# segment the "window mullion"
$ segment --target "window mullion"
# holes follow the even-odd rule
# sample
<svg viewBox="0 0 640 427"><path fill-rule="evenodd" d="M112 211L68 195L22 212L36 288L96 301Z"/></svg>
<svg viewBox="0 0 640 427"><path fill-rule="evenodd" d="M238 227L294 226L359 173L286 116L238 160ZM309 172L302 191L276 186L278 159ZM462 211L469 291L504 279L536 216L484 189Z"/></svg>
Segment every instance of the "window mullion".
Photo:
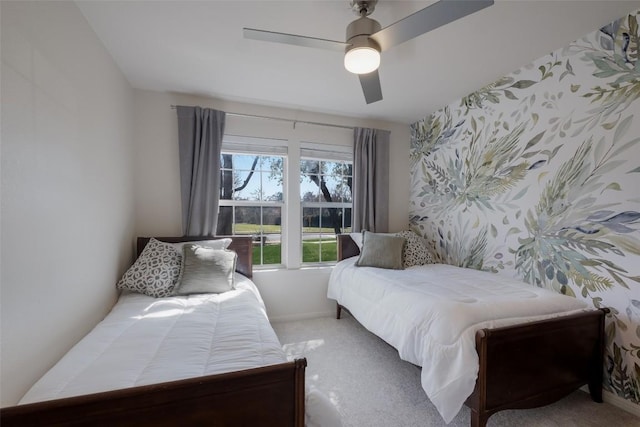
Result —
<svg viewBox="0 0 640 427"><path fill-rule="evenodd" d="M287 218L286 243L283 248L285 250L286 262L288 268L300 268L302 261L302 240L301 203L299 203L300 197L300 141L293 139L289 140L289 149L287 161L286 176L286 191L288 204L286 202Z"/></svg>

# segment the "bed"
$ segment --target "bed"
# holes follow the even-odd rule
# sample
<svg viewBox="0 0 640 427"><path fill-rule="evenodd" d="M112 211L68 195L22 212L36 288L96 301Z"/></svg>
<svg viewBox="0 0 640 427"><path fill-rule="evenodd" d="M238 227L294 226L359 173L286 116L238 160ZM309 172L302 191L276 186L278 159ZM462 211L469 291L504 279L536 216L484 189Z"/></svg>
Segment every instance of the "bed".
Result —
<svg viewBox="0 0 640 427"><path fill-rule="evenodd" d="M52 426L72 425L119 426L148 425L164 426L187 425L242 426L303 426L305 422L305 358L288 361L268 320L262 300L252 280L252 241L250 237L234 237L229 248L237 253L235 289L219 294L202 294L156 298L131 292L123 292L110 314L34 385L17 406L0 409L2 427L43 425ZM164 242L201 241L201 237L155 238ZM143 251L150 238L139 238L137 243L138 255Z"/></svg>
<svg viewBox="0 0 640 427"><path fill-rule="evenodd" d="M421 384L447 424L453 419L464 403L471 409L471 427L484 427L491 415L505 409L531 408L552 403L586 384L594 401L602 403L602 384L604 345L604 320L607 310L589 310L583 302L550 291L528 286L495 274L439 264L426 265L397 270L355 266L361 249L349 235L339 235L338 240L338 263L331 274L327 296L337 301L337 319L345 308L366 328L397 349L401 358L421 367Z"/></svg>

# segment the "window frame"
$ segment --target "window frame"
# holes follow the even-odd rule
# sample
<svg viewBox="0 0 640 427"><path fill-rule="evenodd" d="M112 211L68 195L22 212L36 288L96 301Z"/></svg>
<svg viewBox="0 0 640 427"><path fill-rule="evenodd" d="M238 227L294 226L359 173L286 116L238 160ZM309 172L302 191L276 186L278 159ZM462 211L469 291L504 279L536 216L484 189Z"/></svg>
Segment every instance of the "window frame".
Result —
<svg viewBox="0 0 640 427"><path fill-rule="evenodd" d="M224 134L221 153L229 154L274 156L278 155L283 157L283 201L254 201L226 200L220 199L220 206L232 206L235 214L235 206L252 206L281 207L281 264L260 264L254 265L254 270L293 270L303 268L311 268L335 265L336 261L310 262L302 262L302 242L303 238L302 225L303 201L300 193L301 159L317 158L318 160L334 162L346 161L353 164L353 149L350 141L346 140L344 144L300 141L289 134L287 138L270 138ZM339 207L343 209L353 209L352 202L331 202L331 207ZM320 207L326 208L328 202L316 202Z"/></svg>
<svg viewBox="0 0 640 427"><path fill-rule="evenodd" d="M282 192L283 196L281 201L219 199L219 207L232 207L232 235L242 236L244 234L235 234L235 211L237 207L280 207L281 217L280 232L281 240L280 264L263 264L264 258L263 241L260 239L260 264L253 264L255 270L268 269L279 269L286 268L285 251L287 207L287 194L288 164L286 140L265 138L245 137L224 134L221 154L260 156L265 156L269 157L278 156L282 157ZM260 220L261 235L264 235L263 226L263 217L261 213Z"/></svg>
<svg viewBox="0 0 640 427"><path fill-rule="evenodd" d="M348 209L353 213L353 194L351 194L351 202L340 201L338 202L316 201L304 201L299 191L298 196L301 207L300 211L301 219L301 236L299 246L301 254L301 266L308 267L330 265L335 265L338 259L326 261L322 260L322 231L319 232L320 237L319 262L314 262L304 261L303 256L303 246L305 233L303 229L304 225L302 218L305 208L320 209L319 213L320 221L323 219L322 209L339 209L343 211L341 228L343 233L347 233L344 221L344 212ZM304 175L301 169L302 162L307 160L331 163L346 163L351 165L351 177L353 180L353 166L352 153L348 153L344 150L336 151L324 149L320 151L305 149L303 145L298 169L300 178ZM320 231L324 227L320 224ZM329 145L324 145L324 147L332 147ZM320 175L328 175L321 172Z"/></svg>

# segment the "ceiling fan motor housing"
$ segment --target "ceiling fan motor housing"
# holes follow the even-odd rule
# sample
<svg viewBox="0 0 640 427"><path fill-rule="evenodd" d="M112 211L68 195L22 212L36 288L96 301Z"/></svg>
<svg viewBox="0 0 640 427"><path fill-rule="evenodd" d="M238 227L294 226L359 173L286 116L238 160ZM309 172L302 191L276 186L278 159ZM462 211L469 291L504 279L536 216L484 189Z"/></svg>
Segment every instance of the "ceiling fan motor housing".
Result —
<svg viewBox="0 0 640 427"><path fill-rule="evenodd" d="M347 52L355 48L360 48L367 47L372 48L380 52L380 45L368 36L377 32L382 28L379 22L373 19L364 16L357 19L349 24L346 31L346 42L350 44L346 49Z"/></svg>

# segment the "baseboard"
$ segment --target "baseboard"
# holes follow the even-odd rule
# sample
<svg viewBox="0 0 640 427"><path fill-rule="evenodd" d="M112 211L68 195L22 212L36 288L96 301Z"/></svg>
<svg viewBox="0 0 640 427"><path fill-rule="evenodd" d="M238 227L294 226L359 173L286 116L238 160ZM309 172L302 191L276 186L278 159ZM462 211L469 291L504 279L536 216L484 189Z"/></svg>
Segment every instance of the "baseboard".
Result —
<svg viewBox="0 0 640 427"><path fill-rule="evenodd" d="M603 392L603 400L630 413L640 417L640 406L634 403L622 398L615 394L605 390Z"/></svg>
<svg viewBox="0 0 640 427"><path fill-rule="evenodd" d="M640 417L640 406L623 398L622 398L615 394L606 390L603 390L603 401L626 411L636 416ZM587 393L589 393L587 385L581 387L581 390Z"/></svg>
<svg viewBox="0 0 640 427"><path fill-rule="evenodd" d="M270 323L275 323L293 321L303 320L317 318L327 317L331 317L335 316L335 311L325 311L327 312L322 312L302 313L298 314L281 316L273 317L269 317Z"/></svg>

